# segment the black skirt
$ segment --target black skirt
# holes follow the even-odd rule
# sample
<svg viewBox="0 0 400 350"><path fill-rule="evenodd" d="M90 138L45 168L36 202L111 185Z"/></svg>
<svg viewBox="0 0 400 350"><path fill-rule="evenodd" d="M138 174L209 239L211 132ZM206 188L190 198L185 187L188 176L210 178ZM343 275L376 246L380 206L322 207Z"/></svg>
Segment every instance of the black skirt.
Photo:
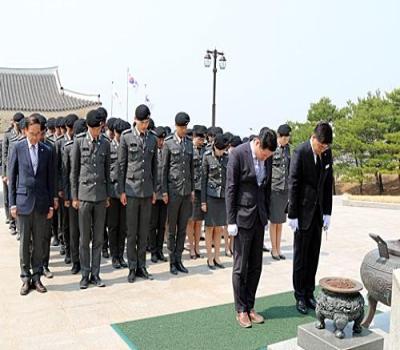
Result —
<svg viewBox="0 0 400 350"><path fill-rule="evenodd" d="M192 206L192 220L196 221L200 221L204 220L204 213L201 209L201 191L196 190L195 193L195 197L194 202Z"/></svg>
<svg viewBox="0 0 400 350"><path fill-rule="evenodd" d="M219 198L207 197L207 211L205 215L205 227L212 227L225 226L227 223L226 209L225 198Z"/></svg>

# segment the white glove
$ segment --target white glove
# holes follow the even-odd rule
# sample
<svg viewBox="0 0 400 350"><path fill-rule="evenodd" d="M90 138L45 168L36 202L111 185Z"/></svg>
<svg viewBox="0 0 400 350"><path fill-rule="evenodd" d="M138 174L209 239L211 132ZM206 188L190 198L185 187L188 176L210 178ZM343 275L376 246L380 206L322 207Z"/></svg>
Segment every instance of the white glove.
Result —
<svg viewBox="0 0 400 350"><path fill-rule="evenodd" d="M323 228L326 232L328 230L330 226L330 222L331 216L329 215L323 215Z"/></svg>
<svg viewBox="0 0 400 350"><path fill-rule="evenodd" d="M227 229L228 231L229 236L236 236L238 232L238 228L236 224L229 224Z"/></svg>
<svg viewBox="0 0 400 350"><path fill-rule="evenodd" d="M299 229L298 220L297 218L293 219L290 219L289 217L288 222L288 226L294 231L295 231Z"/></svg>
<svg viewBox="0 0 400 350"><path fill-rule="evenodd" d="M267 224L265 226L265 231L269 231L268 230L269 225L267 221Z"/></svg>

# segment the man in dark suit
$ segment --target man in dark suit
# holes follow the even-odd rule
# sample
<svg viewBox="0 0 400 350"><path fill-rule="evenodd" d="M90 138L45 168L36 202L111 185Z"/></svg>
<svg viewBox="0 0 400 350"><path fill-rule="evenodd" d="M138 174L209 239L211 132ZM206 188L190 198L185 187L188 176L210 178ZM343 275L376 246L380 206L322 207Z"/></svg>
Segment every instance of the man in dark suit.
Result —
<svg viewBox="0 0 400 350"><path fill-rule="evenodd" d="M332 154L329 148L333 138L331 126L325 122L320 122L315 128L311 138L296 148L292 158L289 177L289 189L288 224L294 231L293 284L297 310L303 314L307 314L309 308L315 309L316 303L313 294L315 287L315 277L318 264L321 242L322 228L328 230L332 208L332 183L333 179L332 166Z"/></svg>
<svg viewBox="0 0 400 350"><path fill-rule="evenodd" d="M25 126L26 138L16 144L10 155L9 168L9 198L12 216L18 219L18 223L20 235L20 256L21 278L24 283L19 294L24 295L29 293L31 279L35 289L42 294L47 291L40 281L40 275L43 258L43 244L46 224L46 220L50 220L53 214L54 184L54 173L53 158L51 150L39 141L41 137L41 125L37 114L32 114L26 121Z"/></svg>
<svg viewBox="0 0 400 350"><path fill-rule="evenodd" d="M234 236L233 258L234 262L232 278L237 321L241 327L250 328L252 323L264 323L264 318L255 311L254 306L256 292L262 268L263 243L264 231L268 221L268 211L271 186L272 162L270 158L277 146L276 132L266 127L260 130L260 134L251 141L236 147L230 154L227 170L226 201L229 235Z"/></svg>

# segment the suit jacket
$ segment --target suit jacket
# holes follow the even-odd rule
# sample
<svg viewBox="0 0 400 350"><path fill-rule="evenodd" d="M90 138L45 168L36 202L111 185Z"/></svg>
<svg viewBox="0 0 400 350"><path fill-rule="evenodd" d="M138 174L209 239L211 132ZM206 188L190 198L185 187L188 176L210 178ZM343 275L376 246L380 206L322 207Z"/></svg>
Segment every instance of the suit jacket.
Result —
<svg viewBox="0 0 400 350"><path fill-rule="evenodd" d="M38 168L35 176L31 160L27 140L25 139L16 144L10 155L9 164L9 197L10 207L17 206L17 213L21 215L28 215L32 213L34 209L43 214L47 214L49 210L53 205L54 191L54 161L52 151L41 142L38 145Z"/></svg>
<svg viewBox="0 0 400 350"><path fill-rule="evenodd" d="M317 210L321 220L323 215L331 215L332 209L332 185L333 181L332 160L332 154L330 149L323 153L321 159L321 167L319 171L316 166L310 140L308 140L297 147L294 152L292 157L289 176L289 195L288 218L298 218L300 231L309 229L316 211Z"/></svg>
<svg viewBox="0 0 400 350"><path fill-rule="evenodd" d="M235 148L230 154L227 169L226 192L225 196L226 202L228 224L237 224L238 227L249 229L253 227L257 217L258 216L263 226L267 224L269 215L269 205L271 189L272 167L272 156L265 161L265 177L262 184L258 186L250 143L248 142Z"/></svg>

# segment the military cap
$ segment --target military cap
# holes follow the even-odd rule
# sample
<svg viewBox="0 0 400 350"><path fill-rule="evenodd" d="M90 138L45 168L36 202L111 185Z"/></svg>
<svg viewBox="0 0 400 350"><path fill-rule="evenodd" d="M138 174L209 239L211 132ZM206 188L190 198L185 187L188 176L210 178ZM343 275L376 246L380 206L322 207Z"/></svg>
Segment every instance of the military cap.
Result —
<svg viewBox="0 0 400 350"><path fill-rule="evenodd" d="M191 138L193 135L193 129L187 129L186 135Z"/></svg>
<svg viewBox="0 0 400 350"><path fill-rule="evenodd" d="M65 125L65 118L61 116L57 118L56 119L56 127L64 127Z"/></svg>
<svg viewBox="0 0 400 350"><path fill-rule="evenodd" d="M153 119L151 118L149 118L148 130L154 130L155 128L155 123Z"/></svg>
<svg viewBox="0 0 400 350"><path fill-rule="evenodd" d="M65 117L65 125L70 128L73 128L75 122L79 119L77 115L75 114L70 114Z"/></svg>
<svg viewBox="0 0 400 350"><path fill-rule="evenodd" d="M188 114L184 112L180 112L176 115L175 120L175 124L178 126L187 126L189 124L190 120L190 118Z"/></svg>
<svg viewBox="0 0 400 350"><path fill-rule="evenodd" d="M166 132L167 136L171 134L172 131L170 127L169 126L165 126L164 128Z"/></svg>
<svg viewBox="0 0 400 350"><path fill-rule="evenodd" d="M220 134L217 134L214 140L214 145L217 149L222 150L228 147L229 143L229 140L227 136L219 133Z"/></svg>
<svg viewBox="0 0 400 350"><path fill-rule="evenodd" d="M233 134L229 132L226 132L222 134L228 139L228 142L229 144L234 136Z"/></svg>
<svg viewBox="0 0 400 350"><path fill-rule="evenodd" d="M99 107L97 110L100 115L102 121L105 122L106 122L108 114L106 109L103 107Z"/></svg>
<svg viewBox="0 0 400 350"><path fill-rule="evenodd" d="M205 126L201 125L196 125L194 126L193 127L193 133L195 136L204 137L207 133L207 128Z"/></svg>
<svg viewBox="0 0 400 350"><path fill-rule="evenodd" d="M160 138L165 138L167 134L165 128L161 126L158 126L160 127L155 128L154 132L157 137Z"/></svg>
<svg viewBox="0 0 400 350"><path fill-rule="evenodd" d="M54 129L56 126L56 120L53 116L51 119L50 117L47 121L47 127L50 129Z"/></svg>
<svg viewBox="0 0 400 350"><path fill-rule="evenodd" d="M291 127L287 124L283 124L278 127L277 133L281 136L289 136L291 131Z"/></svg>
<svg viewBox="0 0 400 350"><path fill-rule="evenodd" d="M13 119L14 122L20 122L24 117L24 115L20 112L18 112L14 114Z"/></svg>
<svg viewBox="0 0 400 350"><path fill-rule="evenodd" d="M19 121L19 125L20 129L25 129L26 125L26 119L25 117Z"/></svg>
<svg viewBox="0 0 400 350"><path fill-rule="evenodd" d="M230 146L236 147L240 145L241 143L242 145L242 141L240 137L241 136L233 136L230 143L232 145Z"/></svg>
<svg viewBox="0 0 400 350"><path fill-rule="evenodd" d="M73 128L74 135L77 135L83 132L86 132L87 130L86 120L82 119L79 119L74 123Z"/></svg>
<svg viewBox="0 0 400 350"><path fill-rule="evenodd" d="M147 105L142 104L138 106L135 111L135 118L140 121L142 121L146 120L150 118L151 113Z"/></svg>
<svg viewBox="0 0 400 350"><path fill-rule="evenodd" d="M103 116L97 111L99 110L92 110L88 112L86 118L87 126L90 127L99 127L103 121Z"/></svg>
<svg viewBox="0 0 400 350"><path fill-rule="evenodd" d="M114 131L115 127L115 124L118 119L119 121L119 119L112 117L108 119L107 118L106 124L107 128L112 131Z"/></svg>
<svg viewBox="0 0 400 350"><path fill-rule="evenodd" d="M124 131L130 129L131 127L130 123L124 120L120 119L116 119L113 123L114 131L120 134Z"/></svg>
<svg viewBox="0 0 400 350"><path fill-rule="evenodd" d="M217 135L218 134L223 134L223 132L222 128L218 127L212 127L214 126L210 127L209 127L207 131L208 136L212 136L212 137Z"/></svg>

